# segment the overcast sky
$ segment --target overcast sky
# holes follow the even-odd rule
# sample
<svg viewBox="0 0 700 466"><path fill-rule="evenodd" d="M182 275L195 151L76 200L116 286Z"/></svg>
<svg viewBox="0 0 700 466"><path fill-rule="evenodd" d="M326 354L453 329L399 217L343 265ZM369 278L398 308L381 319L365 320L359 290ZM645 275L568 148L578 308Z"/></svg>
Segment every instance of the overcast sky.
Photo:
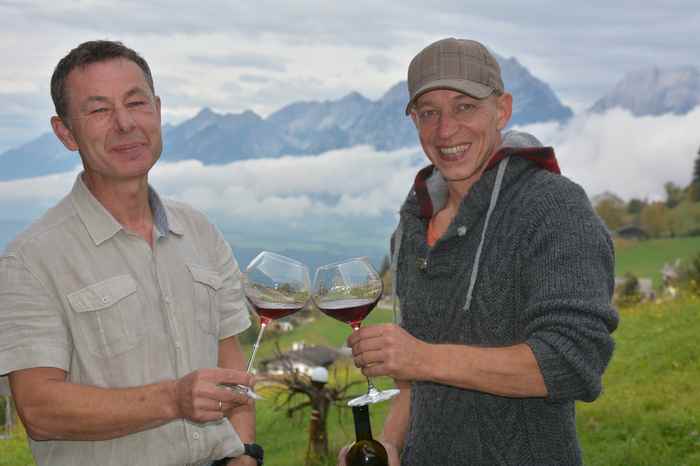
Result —
<svg viewBox="0 0 700 466"><path fill-rule="evenodd" d="M556 149L564 172L594 195L609 189L624 197L662 198L665 181L687 184L700 141L700 109L687 115L638 118L617 110L593 117L582 112L606 93L628 72L648 66L700 65L700 9L697 0L652 2L595 0L584 2L442 0L438 10L425 1L386 2L358 0L352 2L257 0L253 1L107 0L60 1L0 0L0 153L50 130L48 120L53 111L49 95L49 78L57 61L80 42L93 39L117 39L140 52L151 63L157 91L163 99L164 122L178 124L206 106L220 112L240 112L249 108L265 116L294 101L338 99L354 90L374 100L404 78L408 62L417 52L432 41L449 36L479 39L502 57L516 57L534 75L549 84L560 99L578 114L565 126L546 124L525 128ZM255 216L255 225L296 224L302 236L322 228L320 221L339 212L355 212L354 233L344 226L349 237L368 231L377 219L394 215L417 169L424 161L419 149L384 153L367 148L355 148L282 162L260 160L236 163L223 168L207 168L192 162L159 166L153 178L168 195L188 199L234 232L241 216ZM0 221L30 204L40 210L56 201L71 186L74 172L40 180L0 184ZM349 176L332 177L357 173L351 185Z"/></svg>
<svg viewBox="0 0 700 466"><path fill-rule="evenodd" d="M97 38L121 40L144 55L153 69L158 93L164 98L164 121L175 123L192 116L204 105L225 113L251 109L264 116L295 100L337 99L354 90L374 100L403 78L409 61L425 45L444 36L477 38L503 57L515 57L539 78L550 84L561 100L576 111L586 108L608 91L627 72L652 64L663 66L686 64L698 65L700 10L697 0L631 1L592 0L584 2L538 1L485 1L441 0L439 8L430 7L434 2L406 0L400 2L303 0L203 0L197 1L165 0L73 0L0 0L0 103L0 151L29 140L39 132L48 130L48 117L52 111L48 87L50 75L57 61L79 42Z"/></svg>

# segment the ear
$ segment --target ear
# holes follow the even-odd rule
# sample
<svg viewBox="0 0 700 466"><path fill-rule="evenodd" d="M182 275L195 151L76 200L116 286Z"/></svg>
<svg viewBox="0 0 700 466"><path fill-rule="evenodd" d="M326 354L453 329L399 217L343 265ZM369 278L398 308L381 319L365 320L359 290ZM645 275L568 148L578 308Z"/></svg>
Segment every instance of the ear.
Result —
<svg viewBox="0 0 700 466"><path fill-rule="evenodd" d="M161 100L159 96L155 96L155 100L156 110L158 114L159 120L161 119Z"/></svg>
<svg viewBox="0 0 700 466"><path fill-rule="evenodd" d="M418 125L416 112L415 110L411 110L410 112L410 116L413 122L416 129L419 129Z"/></svg>
<svg viewBox="0 0 700 466"><path fill-rule="evenodd" d="M57 116L53 116L51 119L51 125L54 133L67 149L71 151L77 151L79 147L77 142L74 137L70 129L64 122L61 118Z"/></svg>
<svg viewBox="0 0 700 466"><path fill-rule="evenodd" d="M506 92L503 95L496 97L496 102L498 111L497 114L497 127L499 131L506 127L512 115L512 104L513 102L511 94Z"/></svg>

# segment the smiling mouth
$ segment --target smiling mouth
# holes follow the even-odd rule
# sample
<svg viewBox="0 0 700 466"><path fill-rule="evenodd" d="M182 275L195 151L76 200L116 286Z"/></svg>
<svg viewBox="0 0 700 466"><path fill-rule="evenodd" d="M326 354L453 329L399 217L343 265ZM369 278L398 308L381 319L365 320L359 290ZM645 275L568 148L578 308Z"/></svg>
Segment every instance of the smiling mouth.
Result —
<svg viewBox="0 0 700 466"><path fill-rule="evenodd" d="M129 144L125 144L117 146L112 148L113 151L120 152L128 152L134 150L139 149L145 145L146 144L140 143L133 143Z"/></svg>
<svg viewBox="0 0 700 466"><path fill-rule="evenodd" d="M463 144L455 146L447 147L443 147L438 149L442 157L447 159L456 158L460 156L466 152L472 144Z"/></svg>

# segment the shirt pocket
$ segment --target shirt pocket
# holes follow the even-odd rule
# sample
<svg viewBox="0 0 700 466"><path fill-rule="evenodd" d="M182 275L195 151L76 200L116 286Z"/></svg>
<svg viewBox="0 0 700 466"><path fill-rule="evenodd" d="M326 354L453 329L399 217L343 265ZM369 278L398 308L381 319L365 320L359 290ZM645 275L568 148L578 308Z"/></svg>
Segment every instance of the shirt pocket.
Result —
<svg viewBox="0 0 700 466"><path fill-rule="evenodd" d="M138 296L136 281L129 275L120 275L105 280L68 294L67 298L75 314L79 329L81 338L90 352L100 357L109 358L126 352L137 346L142 340L144 333L144 329L141 303ZM80 348L80 342L75 345Z"/></svg>
<svg viewBox="0 0 700 466"><path fill-rule="evenodd" d="M217 292L222 286L223 280L218 272L196 265L186 264L191 273L193 281L193 287L194 311L197 323L203 332L213 335L218 335L220 326L218 307L218 297Z"/></svg>

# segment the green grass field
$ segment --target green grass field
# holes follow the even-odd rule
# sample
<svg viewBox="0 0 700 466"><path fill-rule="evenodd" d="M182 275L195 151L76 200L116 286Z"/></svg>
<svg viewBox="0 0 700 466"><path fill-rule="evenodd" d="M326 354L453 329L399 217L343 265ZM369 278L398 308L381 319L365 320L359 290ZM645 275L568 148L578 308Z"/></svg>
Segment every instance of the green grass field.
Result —
<svg viewBox="0 0 700 466"><path fill-rule="evenodd" d="M620 277L629 271L639 278L644 277L651 278L655 287L659 287L661 283L661 269L666 262L672 263L678 258L684 260L700 253L700 236L668 239L658 239L643 241L621 241L616 244L616 276Z"/></svg>
<svg viewBox="0 0 700 466"><path fill-rule="evenodd" d="M614 335L617 344L615 355L605 376L603 394L595 403L578 403L578 427L586 466L700 466L700 346L697 342L700 331L700 297L685 296L677 300L658 304L651 303L620 310L621 325ZM267 464L274 466L303 466L308 440L308 411L301 411L291 419L269 401L258 402L258 441L266 447ZM620 247L617 256L617 273L632 272L639 276L652 276L667 261L680 257L689 257L700 251L700 238L640 242ZM272 356L277 345L286 351L294 341L303 341L307 344L341 345L350 333L350 327L320 314L314 322L287 334L267 334L257 360ZM328 422L331 456L325 464L333 465L336 451L354 437L349 409L333 407ZM0 440L0 466L25 466L33 464L20 428L12 440ZM372 419L375 432L379 434L388 405L384 404L372 406ZM369 316L368 323L389 322L393 319L390 309L377 309ZM342 363L336 363L338 377L354 377L360 381L359 371ZM389 386L390 380L379 380L380 386ZM356 387L357 394L364 390L363 384Z"/></svg>

